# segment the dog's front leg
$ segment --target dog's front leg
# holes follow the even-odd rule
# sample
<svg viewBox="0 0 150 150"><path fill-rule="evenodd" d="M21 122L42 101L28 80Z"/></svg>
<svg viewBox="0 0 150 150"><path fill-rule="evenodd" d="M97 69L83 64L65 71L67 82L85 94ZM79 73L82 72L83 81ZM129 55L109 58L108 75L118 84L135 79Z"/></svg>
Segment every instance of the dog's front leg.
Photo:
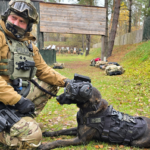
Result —
<svg viewBox="0 0 150 150"><path fill-rule="evenodd" d="M38 150L46 150L53 149L59 147L63 147L73 145L80 145L84 142L82 140L77 137L76 138L63 140L59 140L52 142L40 145L38 148Z"/></svg>
<svg viewBox="0 0 150 150"><path fill-rule="evenodd" d="M49 137L63 135L77 135L77 127L75 128L65 129L57 131L51 132L46 132L46 131L42 133L44 137Z"/></svg>
<svg viewBox="0 0 150 150"><path fill-rule="evenodd" d="M46 150L53 149L59 147L63 147L73 145L77 145L86 144L91 140L92 140L95 134L95 132L96 130L91 128L91 129L88 130L82 133L84 134L80 135L80 138L78 137L71 139L63 140L59 140L52 142L40 145L38 148L40 150Z"/></svg>

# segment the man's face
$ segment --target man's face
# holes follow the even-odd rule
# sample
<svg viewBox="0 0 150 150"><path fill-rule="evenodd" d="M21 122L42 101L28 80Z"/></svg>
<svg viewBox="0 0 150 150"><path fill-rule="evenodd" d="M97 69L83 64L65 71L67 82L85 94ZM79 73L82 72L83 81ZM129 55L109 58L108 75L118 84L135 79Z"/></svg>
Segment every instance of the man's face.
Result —
<svg viewBox="0 0 150 150"><path fill-rule="evenodd" d="M19 16L14 14L10 14L8 17L8 21L9 21L15 25L20 27L21 28L22 28L26 30L28 23L28 21L27 21L23 18Z"/></svg>

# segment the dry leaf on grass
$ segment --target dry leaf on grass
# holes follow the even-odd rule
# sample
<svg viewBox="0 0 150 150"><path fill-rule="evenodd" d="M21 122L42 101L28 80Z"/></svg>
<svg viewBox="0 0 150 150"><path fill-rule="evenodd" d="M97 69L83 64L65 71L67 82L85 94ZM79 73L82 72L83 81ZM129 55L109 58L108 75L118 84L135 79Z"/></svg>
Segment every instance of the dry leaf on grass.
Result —
<svg viewBox="0 0 150 150"><path fill-rule="evenodd" d="M98 149L99 147L99 145L95 145L94 147Z"/></svg>
<svg viewBox="0 0 150 150"><path fill-rule="evenodd" d="M124 148L124 145L120 145L119 148Z"/></svg>
<svg viewBox="0 0 150 150"><path fill-rule="evenodd" d="M103 148L104 146L103 145L99 145L99 148Z"/></svg>

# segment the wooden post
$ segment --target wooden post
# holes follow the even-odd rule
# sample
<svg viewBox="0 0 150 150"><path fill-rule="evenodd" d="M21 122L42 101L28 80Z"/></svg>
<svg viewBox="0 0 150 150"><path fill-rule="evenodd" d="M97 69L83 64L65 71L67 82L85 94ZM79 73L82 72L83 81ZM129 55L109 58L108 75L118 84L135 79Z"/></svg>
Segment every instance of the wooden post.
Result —
<svg viewBox="0 0 150 150"><path fill-rule="evenodd" d="M44 36L43 32L40 32L40 11L39 2L42 2L44 0L30 0L34 3L34 7L35 6L37 11L39 15L39 23L37 25L37 38L36 36L37 40L37 46L40 51L44 46Z"/></svg>
<svg viewBox="0 0 150 150"><path fill-rule="evenodd" d="M104 45L105 41L105 36L103 34L101 37L101 59L103 62L104 58L105 56L106 58L105 53L105 43Z"/></svg>

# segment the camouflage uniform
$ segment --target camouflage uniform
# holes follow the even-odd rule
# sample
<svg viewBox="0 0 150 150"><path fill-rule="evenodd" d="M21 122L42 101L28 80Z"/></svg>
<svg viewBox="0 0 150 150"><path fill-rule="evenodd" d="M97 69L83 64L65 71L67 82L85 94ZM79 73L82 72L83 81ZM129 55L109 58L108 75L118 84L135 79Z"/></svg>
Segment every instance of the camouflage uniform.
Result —
<svg viewBox="0 0 150 150"><path fill-rule="evenodd" d="M38 147L41 143L42 137L42 133L40 128L38 124L33 118L29 117L22 117L20 121L13 125L10 130L10 133L8 133L4 131L0 133L0 142L9 146L14 147L19 147L19 149L25 149L33 147ZM31 83L31 86L30 91L26 98L30 99L35 105L35 113L38 115L42 110L46 104L47 102L51 97L50 95L46 94L35 86L35 85ZM40 86L54 94L56 94L58 91L58 86L52 86L44 82L39 80L38 78L34 78L34 79Z"/></svg>
<svg viewBox="0 0 150 150"><path fill-rule="evenodd" d="M13 63L6 64L4 60L11 59L10 47L11 43L9 46L8 44L15 40L16 40L17 44L19 42L23 45L25 41L35 41L36 38L30 33L30 32L32 28L32 23L38 23L38 17L36 16L30 16L30 20L34 20L34 22L29 22L28 25L30 25L28 29L29 29L27 33L25 34L23 33L27 30L23 31L19 26L14 27L21 30L15 30L18 32L13 32L14 30L9 31L6 27L6 22L8 18L9 13L9 9L7 9L7 13L3 14L2 20L0 20L0 28L1 26L0 35L0 67L1 65L0 73L1 71L0 78L0 101L4 103L6 105L13 105L17 104L20 100L21 99L21 95L17 93L12 86L10 86L12 82L9 77L9 75L3 74L8 71L9 67L7 69L3 69L2 66L7 65L5 64L10 65ZM38 124L33 118L29 117L22 117L19 121L12 126L9 132L4 131L0 133L0 142L7 145L15 148L19 147L19 149L35 148L39 146L41 143L42 137L42 133L40 128ZM35 63L35 67L37 68L36 74L36 78L33 79L42 87L48 91L53 92L51 93L56 94L58 91L58 87L64 87L65 83L63 80L67 78L63 76L47 65L40 54L38 48L32 43L33 50L34 56L33 54L33 59ZM35 105L36 113L37 114L43 109L47 102L51 97L50 95L46 94L40 90L31 83L30 91L26 97L27 98L31 100ZM12 0L11 3L11 10L12 12L12 7L18 8L17 6L20 6L20 4L23 3L21 6L27 6L26 8L30 8L30 11L27 11L28 13L32 11L31 10L36 11L29 3L29 0ZM6 35L13 40L6 41ZM18 1L19 5L13 5L13 3ZM29 15L35 14L34 15L37 13L35 12ZM23 7L20 7L21 10ZM19 11L21 11L22 14L22 10ZM10 25L13 23L9 24Z"/></svg>

